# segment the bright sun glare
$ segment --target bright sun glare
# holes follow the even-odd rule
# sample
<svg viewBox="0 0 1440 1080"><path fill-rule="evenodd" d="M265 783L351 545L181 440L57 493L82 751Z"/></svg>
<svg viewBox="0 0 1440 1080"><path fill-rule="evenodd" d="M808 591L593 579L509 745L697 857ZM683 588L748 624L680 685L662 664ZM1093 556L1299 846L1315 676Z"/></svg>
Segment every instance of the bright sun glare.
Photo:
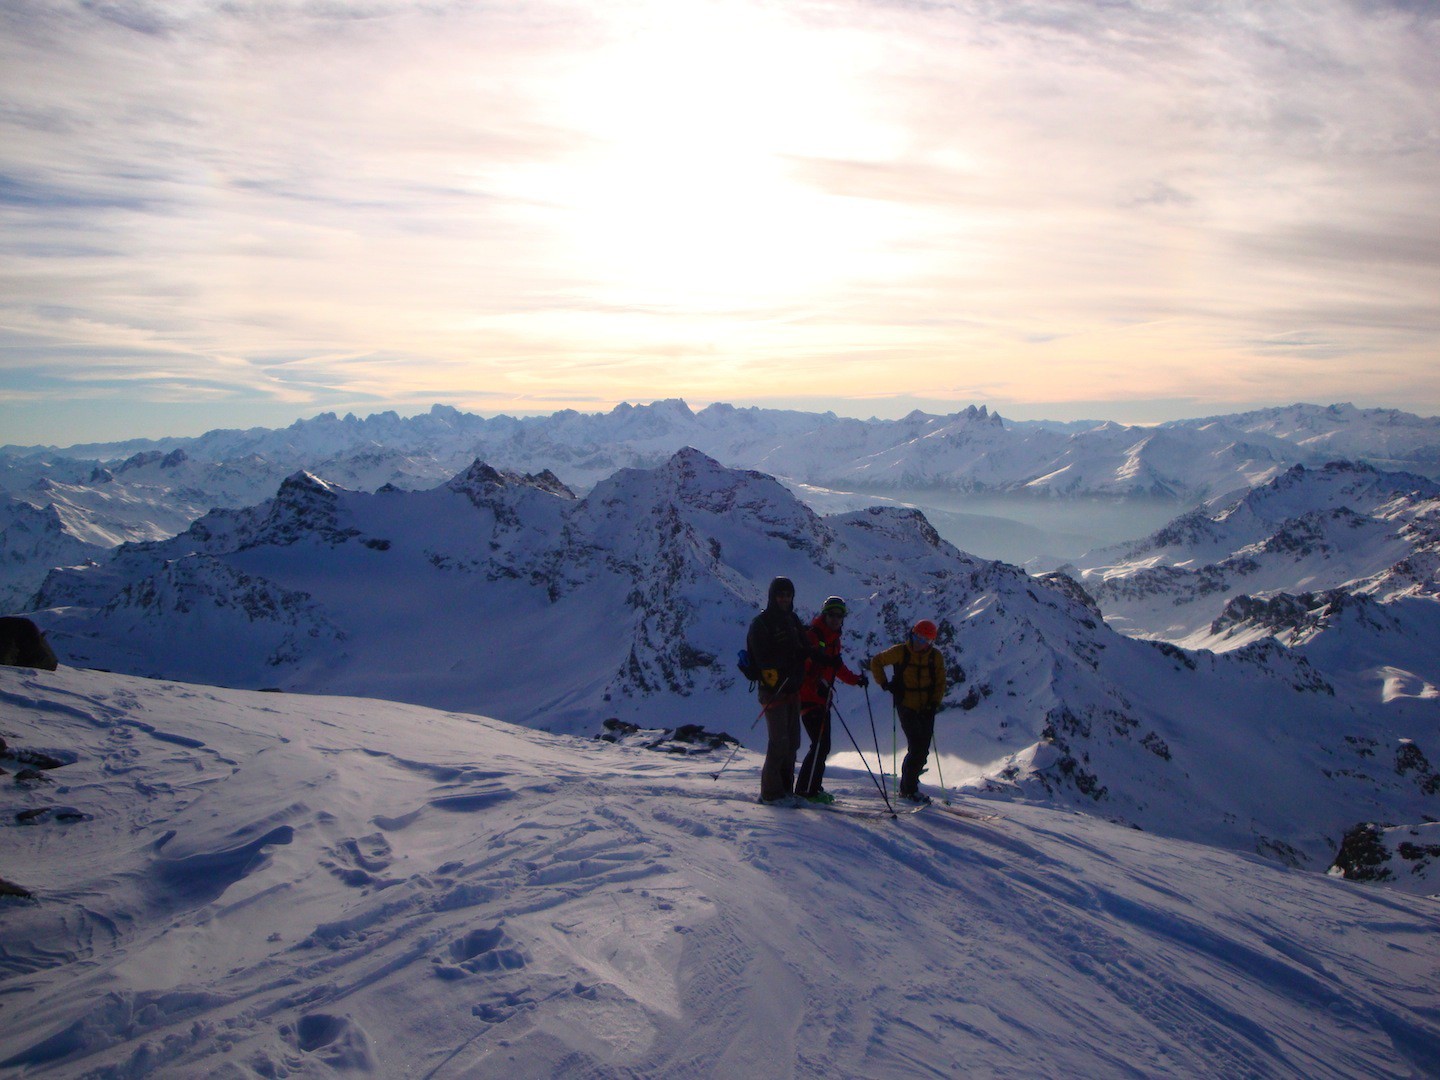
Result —
<svg viewBox="0 0 1440 1080"><path fill-rule="evenodd" d="M560 199L574 215L571 241L610 304L702 313L770 306L852 274L897 226L884 206L826 193L802 181L795 166L802 158L877 153L884 135L869 121L845 70L863 43L839 34L818 49L813 33L803 41L782 14L751 9L743 21L707 5L648 8L646 18L577 73L567 90L574 122L592 137L562 181Z"/></svg>

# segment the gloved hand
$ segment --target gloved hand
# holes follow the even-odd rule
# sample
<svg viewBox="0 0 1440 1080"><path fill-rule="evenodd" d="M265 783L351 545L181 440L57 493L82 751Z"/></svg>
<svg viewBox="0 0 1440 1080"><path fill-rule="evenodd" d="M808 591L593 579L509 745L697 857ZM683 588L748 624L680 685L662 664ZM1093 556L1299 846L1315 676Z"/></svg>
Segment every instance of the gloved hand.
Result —
<svg viewBox="0 0 1440 1080"><path fill-rule="evenodd" d="M766 668L761 671L761 684L768 689L774 689L778 686L779 680L779 674L777 669L771 668Z"/></svg>
<svg viewBox="0 0 1440 1080"><path fill-rule="evenodd" d="M858 678L858 684L862 689L868 687L870 680L866 674L861 673Z"/></svg>

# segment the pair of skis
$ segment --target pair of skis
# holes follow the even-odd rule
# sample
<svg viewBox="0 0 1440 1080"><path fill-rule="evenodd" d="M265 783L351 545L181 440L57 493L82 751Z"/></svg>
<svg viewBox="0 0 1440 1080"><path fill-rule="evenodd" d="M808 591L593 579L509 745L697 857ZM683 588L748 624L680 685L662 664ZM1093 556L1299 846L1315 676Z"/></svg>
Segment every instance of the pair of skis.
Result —
<svg viewBox="0 0 1440 1080"><path fill-rule="evenodd" d="M904 803L891 809L864 803L838 799L832 803L807 803L805 807L858 816L877 818L892 818L904 814L912 814L924 809L925 804L916 804Z"/></svg>
<svg viewBox="0 0 1440 1080"><path fill-rule="evenodd" d="M893 809L877 807L872 804L837 799L834 803L808 803L805 808L813 808L865 817L886 818L915 813L930 808L963 818L981 822L991 822L1001 819L999 814L983 812L945 802L933 800L927 803L915 803L903 802L894 805Z"/></svg>

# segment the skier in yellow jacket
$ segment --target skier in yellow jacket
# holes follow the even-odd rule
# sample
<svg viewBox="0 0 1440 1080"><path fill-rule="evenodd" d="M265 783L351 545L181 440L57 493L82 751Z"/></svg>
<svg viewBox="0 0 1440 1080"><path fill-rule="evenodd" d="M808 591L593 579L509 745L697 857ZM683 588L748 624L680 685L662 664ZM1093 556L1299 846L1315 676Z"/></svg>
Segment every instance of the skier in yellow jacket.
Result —
<svg viewBox="0 0 1440 1080"><path fill-rule="evenodd" d="M946 688L945 660L933 646L938 632L931 620L920 620L914 625L907 641L888 648L870 659L870 670L878 686L894 695L898 718L907 740L907 752L902 763L899 784L899 796L913 802L930 802L929 797L918 791L919 777L925 768L934 732L935 717L942 704ZM885 667L893 668L888 678Z"/></svg>

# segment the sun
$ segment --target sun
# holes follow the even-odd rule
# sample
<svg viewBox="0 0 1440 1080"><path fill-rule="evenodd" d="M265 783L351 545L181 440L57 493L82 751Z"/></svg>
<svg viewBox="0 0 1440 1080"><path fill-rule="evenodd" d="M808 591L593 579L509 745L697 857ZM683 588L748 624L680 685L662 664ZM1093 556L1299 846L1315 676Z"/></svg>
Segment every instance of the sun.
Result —
<svg viewBox="0 0 1440 1080"><path fill-rule="evenodd" d="M799 164L812 157L877 151L863 144L885 138L878 126L867 125L865 106L846 74L847 55L862 46L845 35L818 49L813 34L803 39L782 13L735 5L684 2L652 8L570 76L566 107L585 138L562 174L551 178L564 211L572 258L596 284L602 303L714 313L783 302L853 274L896 227L892 212L881 204L830 194L805 181Z"/></svg>

